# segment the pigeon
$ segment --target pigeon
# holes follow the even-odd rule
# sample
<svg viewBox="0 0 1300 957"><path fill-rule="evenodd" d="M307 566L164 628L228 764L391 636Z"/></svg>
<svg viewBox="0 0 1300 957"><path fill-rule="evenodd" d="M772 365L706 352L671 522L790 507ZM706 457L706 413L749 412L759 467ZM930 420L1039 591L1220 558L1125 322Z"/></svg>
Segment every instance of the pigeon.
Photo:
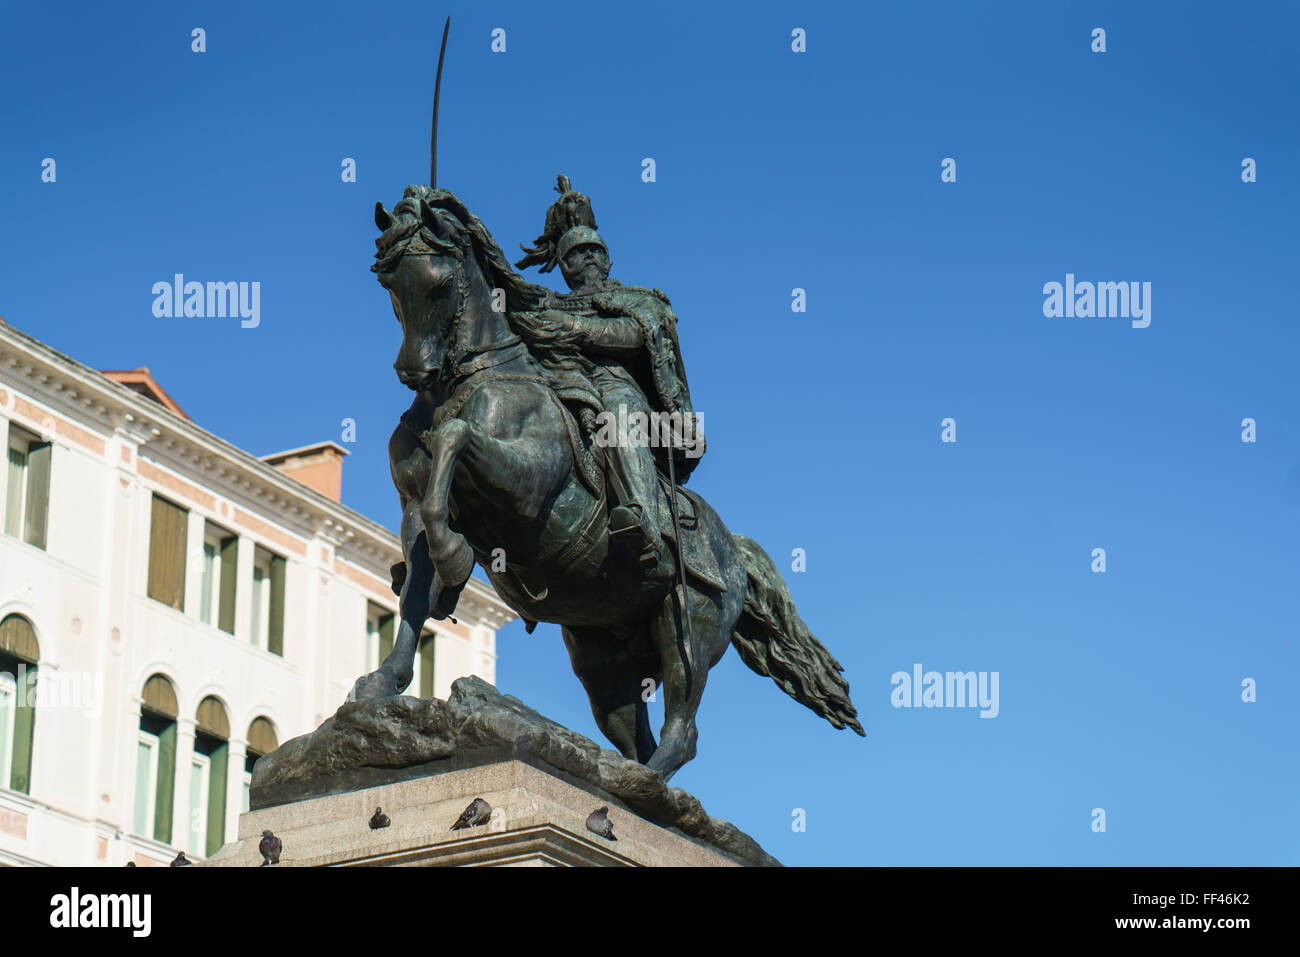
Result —
<svg viewBox="0 0 1300 957"><path fill-rule="evenodd" d="M391 822L389 817L383 813L381 808L377 807L375 813L369 821L369 827L372 829L379 829L388 827Z"/></svg>
<svg viewBox="0 0 1300 957"><path fill-rule="evenodd" d="M263 866L279 864L283 846L282 840L274 835L271 830L264 830L258 848L263 860Z"/></svg>
<svg viewBox="0 0 1300 957"><path fill-rule="evenodd" d="M462 829L485 824L489 821L492 813L492 807L483 798L475 798L473 802L469 805L452 826L451 830Z"/></svg>
<svg viewBox="0 0 1300 957"><path fill-rule="evenodd" d="M608 806L602 806L587 816L586 826L589 831L613 841L617 840L613 832L613 825L608 816Z"/></svg>
<svg viewBox="0 0 1300 957"><path fill-rule="evenodd" d="M185 854L182 850L170 864L169 867L191 866L193 862L187 859Z"/></svg>

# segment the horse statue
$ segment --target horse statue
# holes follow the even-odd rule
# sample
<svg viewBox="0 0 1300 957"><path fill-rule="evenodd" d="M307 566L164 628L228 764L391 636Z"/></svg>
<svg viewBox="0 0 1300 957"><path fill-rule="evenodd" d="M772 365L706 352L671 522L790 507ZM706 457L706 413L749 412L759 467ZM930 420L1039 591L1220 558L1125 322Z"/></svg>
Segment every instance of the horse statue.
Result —
<svg viewBox="0 0 1300 957"><path fill-rule="evenodd" d="M392 478L400 496L403 561L393 568L394 590L400 597L400 624L392 652L375 672L357 679L352 698L399 695L411 682L416 642L427 619L449 617L477 561L501 597L532 627L539 621L557 623L600 730L624 756L648 766L667 780L696 754L696 717L709 671L733 644L746 665L834 725L863 734L840 665L805 625L773 560L752 540L732 533L703 498L661 478L662 514L673 518L661 534L678 548L663 550L671 569L646 569L631 552L610 542L601 449L556 394L531 337L519 335L545 291L518 276L483 223L451 192L422 185L409 187L391 214L377 203L376 275L389 294L404 337L394 365L400 380L416 394L388 443ZM648 678L664 695L664 722L656 743L643 694ZM667 507L672 493L684 508Z"/></svg>

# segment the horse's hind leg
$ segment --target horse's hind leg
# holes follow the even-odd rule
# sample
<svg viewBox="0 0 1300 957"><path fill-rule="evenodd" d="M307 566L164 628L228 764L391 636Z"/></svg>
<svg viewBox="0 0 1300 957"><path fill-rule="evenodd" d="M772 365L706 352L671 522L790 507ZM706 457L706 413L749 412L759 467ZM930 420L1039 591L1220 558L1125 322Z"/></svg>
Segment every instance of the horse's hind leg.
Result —
<svg viewBox="0 0 1300 957"><path fill-rule="evenodd" d="M726 593L692 583L686 591L686 600L690 602L691 624L699 657L693 669L689 667L685 649L687 637L683 621L679 587L672 589L661 604L659 613L650 623L650 636L660 656L662 665L665 722L661 731L660 744L647 764L667 780L695 756L698 737L696 717L709 671L725 653L744 600L743 583L734 580Z"/></svg>
<svg viewBox="0 0 1300 957"><path fill-rule="evenodd" d="M686 763L695 756L698 733L695 721L709 666L707 662L698 663L694 671L689 667L685 651L685 631L679 597L681 588L674 588L664 599L659 613L649 624L650 635L661 659L665 717L659 746L645 763L667 781ZM697 637L708 624L693 606L692 625Z"/></svg>
<svg viewBox="0 0 1300 957"><path fill-rule="evenodd" d="M637 654L632 643L617 637L606 629L591 627L563 627L562 632L574 670L587 691L595 720L609 741L628 759L646 763L655 750L656 746L643 693L647 689L646 679L658 684L658 660L655 654Z"/></svg>

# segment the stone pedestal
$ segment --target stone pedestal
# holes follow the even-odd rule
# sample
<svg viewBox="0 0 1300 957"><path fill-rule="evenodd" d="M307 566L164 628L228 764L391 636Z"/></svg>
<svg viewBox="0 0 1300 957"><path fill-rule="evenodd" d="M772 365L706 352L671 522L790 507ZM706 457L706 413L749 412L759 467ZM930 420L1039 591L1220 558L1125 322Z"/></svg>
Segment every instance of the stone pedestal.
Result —
<svg viewBox="0 0 1300 957"><path fill-rule="evenodd" d="M779 866L752 838L723 819L711 817L691 794L666 784L655 772L557 724L476 677L457 679L447 700L399 696L346 703L316 731L285 743L255 765L250 795L251 810L240 817L237 841L225 846L206 863L218 866L260 866L258 844L265 829L283 840L282 865ZM449 830L475 797L486 800L494 810L487 824L465 830ZM586 829L587 815L605 805L617 840L611 841ZM378 806L391 819L390 827L372 830L368 824Z"/></svg>
<svg viewBox="0 0 1300 957"><path fill-rule="evenodd" d="M238 837L205 863L210 866L259 866L262 860L257 847L263 831L269 829L284 842L280 866L741 866L745 863L679 831L650 822L609 797L556 774L515 759L249 811L240 817ZM485 799L494 809L485 825L454 831L450 827L475 798ZM617 840L611 841L585 829L588 813L607 805ZM371 829L368 822L379 806L392 822L387 828Z"/></svg>

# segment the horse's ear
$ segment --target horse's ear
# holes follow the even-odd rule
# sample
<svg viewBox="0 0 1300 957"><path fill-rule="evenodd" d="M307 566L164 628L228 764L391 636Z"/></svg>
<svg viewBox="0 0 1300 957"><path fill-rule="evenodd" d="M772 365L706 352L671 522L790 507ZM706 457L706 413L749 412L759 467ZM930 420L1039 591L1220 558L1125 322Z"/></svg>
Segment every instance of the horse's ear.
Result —
<svg viewBox="0 0 1300 957"><path fill-rule="evenodd" d="M423 225L436 235L443 236L444 231L441 222L432 207L424 199L420 199L420 209Z"/></svg>
<svg viewBox="0 0 1300 957"><path fill-rule="evenodd" d="M392 226L394 220L391 214L386 210L381 202L377 202L375 208L375 212L374 216L376 225L381 231L385 231Z"/></svg>

